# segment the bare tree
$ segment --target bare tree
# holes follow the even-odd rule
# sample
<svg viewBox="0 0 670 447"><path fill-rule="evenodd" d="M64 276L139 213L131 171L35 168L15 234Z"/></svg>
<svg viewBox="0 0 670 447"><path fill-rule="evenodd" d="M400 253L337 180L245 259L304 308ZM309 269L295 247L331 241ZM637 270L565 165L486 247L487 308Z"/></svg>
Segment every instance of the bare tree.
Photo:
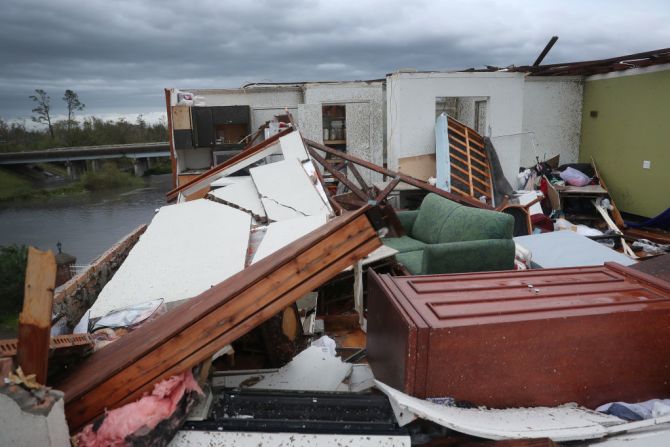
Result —
<svg viewBox="0 0 670 447"><path fill-rule="evenodd" d="M67 127L68 133L71 129L71 125L75 123L74 116L74 112L83 110L85 108L85 104L81 103L79 99L78 94L72 90L67 89L64 94L62 99L66 102L68 114Z"/></svg>
<svg viewBox="0 0 670 447"><path fill-rule="evenodd" d="M32 121L34 122L48 125L49 132L52 139L55 137L50 115L50 98L47 93L47 92L41 89L35 89L35 94L28 97L38 105L31 111L37 115L31 117Z"/></svg>

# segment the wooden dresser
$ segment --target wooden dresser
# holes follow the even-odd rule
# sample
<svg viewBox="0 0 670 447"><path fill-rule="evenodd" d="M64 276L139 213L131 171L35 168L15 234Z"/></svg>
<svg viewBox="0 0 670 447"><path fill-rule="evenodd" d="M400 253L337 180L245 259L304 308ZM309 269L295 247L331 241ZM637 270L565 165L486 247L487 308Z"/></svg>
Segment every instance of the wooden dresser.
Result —
<svg viewBox="0 0 670 447"><path fill-rule="evenodd" d="M670 283L614 263L605 266L464 274L394 277L369 272L367 340L368 357L376 379L416 397L450 397L488 407L549 406L573 402L592 408L604 403L618 400L631 402L670 397Z"/></svg>

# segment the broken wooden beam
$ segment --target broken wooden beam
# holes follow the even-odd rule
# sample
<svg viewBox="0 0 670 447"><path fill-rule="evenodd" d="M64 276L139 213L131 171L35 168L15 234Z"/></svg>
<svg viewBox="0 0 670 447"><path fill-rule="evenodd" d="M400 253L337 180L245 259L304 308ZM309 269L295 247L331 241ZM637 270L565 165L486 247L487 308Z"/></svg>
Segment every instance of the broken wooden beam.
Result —
<svg viewBox="0 0 670 447"><path fill-rule="evenodd" d="M368 201L368 196L365 192L354 185L345 175L340 172L325 159L318 154L313 148L309 148L309 151L312 158L318 162L329 172L334 176L348 188L363 201Z"/></svg>
<svg viewBox="0 0 670 447"><path fill-rule="evenodd" d="M410 176L384 168L367 161L308 139L303 138L305 144L313 148L339 157L352 162L367 169L377 172L389 177L399 177L400 181L435 194L464 205L486 209L494 209L489 205L481 202L467 195L454 194L443 190Z"/></svg>
<svg viewBox="0 0 670 447"><path fill-rule="evenodd" d="M46 384L48 363L53 297L56 280L56 262L52 251L43 252L29 246L25 282L23 309L19 317L17 357L17 362L26 375L35 374L37 383Z"/></svg>
<svg viewBox="0 0 670 447"><path fill-rule="evenodd" d="M91 356L61 382L54 385L65 393L67 417L72 430L76 431L109 409L134 401L158 381L188 369L209 358L220 349L259 325L307 293L315 289L382 245L366 214L371 208L365 207L359 210L336 218L309 234L283 248L169 312L149 322Z"/></svg>

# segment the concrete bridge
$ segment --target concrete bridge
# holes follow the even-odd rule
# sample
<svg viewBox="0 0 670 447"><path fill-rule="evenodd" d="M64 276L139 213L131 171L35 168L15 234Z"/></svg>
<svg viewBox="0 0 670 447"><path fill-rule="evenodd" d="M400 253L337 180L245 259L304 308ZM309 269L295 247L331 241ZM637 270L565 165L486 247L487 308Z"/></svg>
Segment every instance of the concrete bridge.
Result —
<svg viewBox="0 0 670 447"><path fill-rule="evenodd" d="M150 168L150 158L170 157L169 142L157 142L155 143L139 143L93 146L57 148L35 151L11 152L0 153L0 165L14 165L61 162L65 164L70 177L75 178L86 169L86 161L90 161L91 168L96 170L100 160L121 158L125 157L133 160L135 174L139 176L143 175L146 169Z"/></svg>

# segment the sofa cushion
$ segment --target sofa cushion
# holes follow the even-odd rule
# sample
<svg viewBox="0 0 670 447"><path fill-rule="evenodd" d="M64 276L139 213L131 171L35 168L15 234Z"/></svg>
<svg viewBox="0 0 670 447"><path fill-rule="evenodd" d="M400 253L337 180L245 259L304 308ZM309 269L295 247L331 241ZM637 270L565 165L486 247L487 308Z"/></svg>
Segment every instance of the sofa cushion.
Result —
<svg viewBox="0 0 670 447"><path fill-rule="evenodd" d="M418 250L422 250L426 245L426 244L418 240L412 238L408 236L400 236L402 237L387 238L383 238L382 241L385 245L394 249L401 253L414 251Z"/></svg>
<svg viewBox="0 0 670 447"><path fill-rule="evenodd" d="M492 239L511 239L513 235L514 218L507 214L495 211L460 206L452 212L449 217L438 230L437 243L459 242Z"/></svg>
<svg viewBox="0 0 670 447"><path fill-rule="evenodd" d="M396 260L406 268L411 274L415 275L422 274L423 258L424 253L423 250L417 250L408 252L396 254Z"/></svg>
<svg viewBox="0 0 670 447"><path fill-rule="evenodd" d="M456 203L432 193L429 193L424 199L420 207L418 215L410 232L410 236L423 242L430 244L441 242L439 239L441 226L449 219L452 212L463 207Z"/></svg>

